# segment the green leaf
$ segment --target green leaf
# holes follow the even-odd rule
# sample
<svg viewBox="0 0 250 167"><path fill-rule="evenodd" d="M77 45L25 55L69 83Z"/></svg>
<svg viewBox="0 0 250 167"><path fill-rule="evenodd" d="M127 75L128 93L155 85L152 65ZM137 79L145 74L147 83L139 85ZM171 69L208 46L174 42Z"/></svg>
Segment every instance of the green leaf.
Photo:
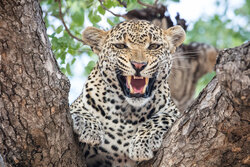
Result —
<svg viewBox="0 0 250 167"><path fill-rule="evenodd" d="M86 67L85 68L85 74L88 74L86 75L90 74L90 73L93 69L94 68L96 63L94 61L90 61Z"/></svg>
<svg viewBox="0 0 250 167"><path fill-rule="evenodd" d="M199 94L207 85L214 77L216 74L216 72L214 71L210 73L208 73L204 75L198 80L195 92L195 97L198 97Z"/></svg>
<svg viewBox="0 0 250 167"><path fill-rule="evenodd" d="M73 49L70 49L69 47L68 52L69 54L74 55L75 55L77 51Z"/></svg>
<svg viewBox="0 0 250 167"><path fill-rule="evenodd" d="M107 17L107 22L113 27L115 24L108 18Z"/></svg>
<svg viewBox="0 0 250 167"><path fill-rule="evenodd" d="M74 12L71 16L73 22L79 26L82 26L84 22L84 11L76 11L78 12Z"/></svg>
<svg viewBox="0 0 250 167"><path fill-rule="evenodd" d="M65 64L66 56L67 53L65 52L60 52L58 55L58 56L61 60L61 64Z"/></svg>
<svg viewBox="0 0 250 167"><path fill-rule="evenodd" d="M129 0L127 4L126 12L127 11L129 11L135 9L141 9L142 7L143 6L138 3L137 4L137 0Z"/></svg>
<svg viewBox="0 0 250 167"><path fill-rule="evenodd" d="M71 65L73 65L75 63L76 59L77 58L73 58L72 62L71 60Z"/></svg>
<svg viewBox="0 0 250 167"><path fill-rule="evenodd" d="M99 5L97 9L100 14L104 15L106 11L103 9L101 5Z"/></svg>
<svg viewBox="0 0 250 167"><path fill-rule="evenodd" d="M114 2L111 1L113 0L105 0L103 4L104 6L108 8L108 9L112 7Z"/></svg>
<svg viewBox="0 0 250 167"><path fill-rule="evenodd" d="M63 25L61 25L55 30L57 34L61 33L63 29Z"/></svg>
<svg viewBox="0 0 250 167"><path fill-rule="evenodd" d="M66 74L66 69L63 67L60 68L63 73Z"/></svg>
<svg viewBox="0 0 250 167"><path fill-rule="evenodd" d="M71 67L70 69L70 65L71 64L67 63L66 68L66 72L71 76L72 76Z"/></svg>
<svg viewBox="0 0 250 167"><path fill-rule="evenodd" d="M88 64L88 66L93 67L94 67L96 63L94 61L90 61Z"/></svg>
<svg viewBox="0 0 250 167"><path fill-rule="evenodd" d="M53 34L49 35L48 36L48 37L53 38L55 37L56 33L54 32Z"/></svg>
<svg viewBox="0 0 250 167"><path fill-rule="evenodd" d="M97 16L97 11L94 11L94 12L91 10L88 16L89 19L94 25L100 21L101 21L101 18L98 14Z"/></svg>

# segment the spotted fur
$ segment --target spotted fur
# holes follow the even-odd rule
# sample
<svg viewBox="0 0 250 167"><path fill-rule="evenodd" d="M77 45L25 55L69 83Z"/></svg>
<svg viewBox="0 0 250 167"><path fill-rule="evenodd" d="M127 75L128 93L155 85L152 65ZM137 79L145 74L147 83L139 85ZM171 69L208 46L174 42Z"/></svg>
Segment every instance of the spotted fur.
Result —
<svg viewBox="0 0 250 167"><path fill-rule="evenodd" d="M164 135L175 121L179 115L178 111L170 97L170 92L167 80L172 64L171 59L171 55L175 50L183 41L185 37L185 31L178 25L167 30L163 30L146 21L127 21L119 24L109 31L104 31L91 27L87 28L83 33L83 41L90 46L99 57L99 61L89 76L82 93L73 103L70 107L70 111L73 119L74 130L78 135L83 148L84 154L88 167L100 166L107 167L111 166L130 167L135 166L139 162L151 159L154 155L154 151L158 150L160 146ZM146 62L146 67L140 72L140 76L151 78L156 77L152 92L149 97L126 97L117 78L118 75L128 76L138 75L136 69L131 65L131 61L142 62Z"/></svg>

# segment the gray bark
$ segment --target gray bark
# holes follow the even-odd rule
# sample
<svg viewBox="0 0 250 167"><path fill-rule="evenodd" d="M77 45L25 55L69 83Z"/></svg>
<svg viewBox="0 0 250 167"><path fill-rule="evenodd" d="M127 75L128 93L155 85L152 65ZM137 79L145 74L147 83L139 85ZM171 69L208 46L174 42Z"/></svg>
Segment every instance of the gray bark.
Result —
<svg viewBox="0 0 250 167"><path fill-rule="evenodd" d="M227 166L242 167L250 165L250 42L249 42L239 47L224 50L220 52L217 59L216 70L217 75L200 94L196 101L188 108L166 136L161 149L157 154L156 158L148 162L140 165L144 167L149 166L160 166L164 167L173 166L188 166L186 167L195 166L220 167Z"/></svg>
<svg viewBox="0 0 250 167"><path fill-rule="evenodd" d="M71 120L68 109L68 94L70 85L68 79L60 72L50 46L46 33L46 29L42 17L42 12L38 1L24 0L20 1L0 0L0 152L6 167L15 166L23 166L27 167L32 166L47 166L83 166L83 164L77 143L74 138L71 124Z"/></svg>

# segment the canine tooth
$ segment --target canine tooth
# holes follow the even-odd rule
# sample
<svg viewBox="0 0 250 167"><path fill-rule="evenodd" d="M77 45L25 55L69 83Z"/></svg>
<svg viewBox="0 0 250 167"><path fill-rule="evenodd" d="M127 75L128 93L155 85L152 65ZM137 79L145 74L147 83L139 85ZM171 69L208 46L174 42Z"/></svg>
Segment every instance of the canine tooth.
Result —
<svg viewBox="0 0 250 167"><path fill-rule="evenodd" d="M131 76L127 76L127 80L129 87L131 83Z"/></svg>
<svg viewBox="0 0 250 167"><path fill-rule="evenodd" d="M131 84L129 85L130 89L130 93L132 93L133 95L134 91L132 85Z"/></svg>
<svg viewBox="0 0 250 167"><path fill-rule="evenodd" d="M148 85L149 80L150 79L146 77L145 80L145 85Z"/></svg>
<svg viewBox="0 0 250 167"><path fill-rule="evenodd" d="M130 93L132 93L133 95L134 91L133 88L131 84L131 79L132 77L131 76L127 76L127 83L129 87L130 91Z"/></svg>
<svg viewBox="0 0 250 167"><path fill-rule="evenodd" d="M143 93L145 93L149 80L150 79L146 77L145 80L145 85L143 89Z"/></svg>

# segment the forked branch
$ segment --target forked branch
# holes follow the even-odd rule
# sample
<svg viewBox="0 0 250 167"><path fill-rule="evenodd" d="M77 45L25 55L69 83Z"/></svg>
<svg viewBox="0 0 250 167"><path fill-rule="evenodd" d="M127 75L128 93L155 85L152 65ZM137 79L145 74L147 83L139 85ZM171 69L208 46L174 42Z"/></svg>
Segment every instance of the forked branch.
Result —
<svg viewBox="0 0 250 167"><path fill-rule="evenodd" d="M124 19L124 15L117 14L113 12L107 8L103 5L102 0L98 0L100 3L103 9L109 12L115 16L118 17L123 17Z"/></svg>
<svg viewBox="0 0 250 167"><path fill-rule="evenodd" d="M123 7L127 8L127 6L126 2L120 0L116 0L118 1L120 5L125 6Z"/></svg>
<svg viewBox="0 0 250 167"><path fill-rule="evenodd" d="M59 11L59 16L65 28L65 29L67 32L72 38L77 40L83 43L84 45L84 41L77 37L72 34L68 28L64 20L61 8L61 0L56 0L58 1Z"/></svg>
<svg viewBox="0 0 250 167"><path fill-rule="evenodd" d="M148 8L156 8L156 6L155 5L157 4L157 0L156 0L154 4L156 4L154 5L147 4L141 1L142 0L137 0L137 1L139 4Z"/></svg>

